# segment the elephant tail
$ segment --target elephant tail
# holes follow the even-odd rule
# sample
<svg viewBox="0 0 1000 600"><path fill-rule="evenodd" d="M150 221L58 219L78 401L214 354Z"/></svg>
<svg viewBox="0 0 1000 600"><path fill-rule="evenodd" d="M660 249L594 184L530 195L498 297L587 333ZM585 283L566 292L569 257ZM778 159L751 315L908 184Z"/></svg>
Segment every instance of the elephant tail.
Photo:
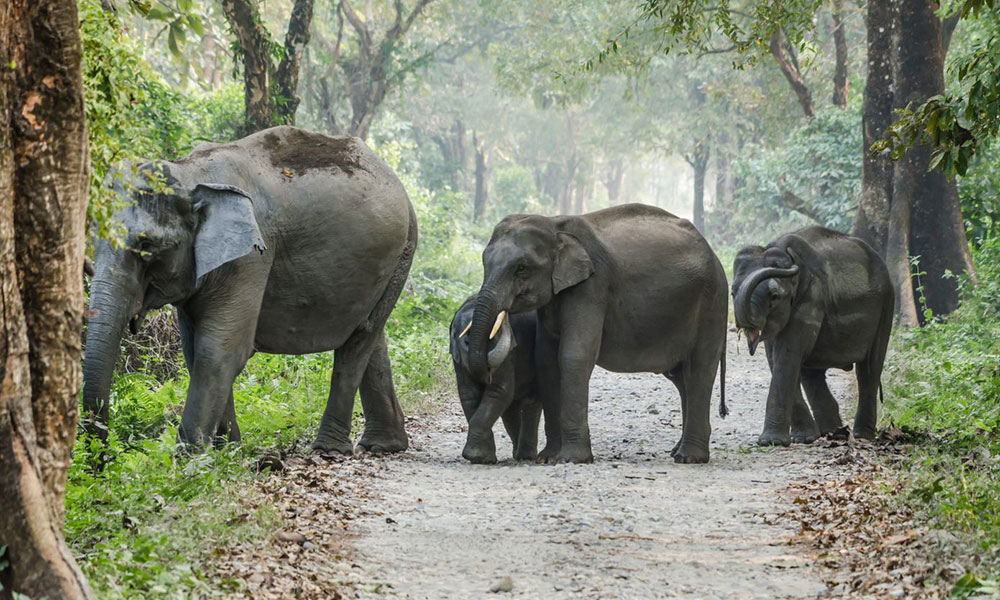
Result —
<svg viewBox="0 0 1000 600"><path fill-rule="evenodd" d="M720 359L720 397L719 416L724 419L729 414L729 410L726 405L725 398L726 368L726 347L724 344Z"/></svg>

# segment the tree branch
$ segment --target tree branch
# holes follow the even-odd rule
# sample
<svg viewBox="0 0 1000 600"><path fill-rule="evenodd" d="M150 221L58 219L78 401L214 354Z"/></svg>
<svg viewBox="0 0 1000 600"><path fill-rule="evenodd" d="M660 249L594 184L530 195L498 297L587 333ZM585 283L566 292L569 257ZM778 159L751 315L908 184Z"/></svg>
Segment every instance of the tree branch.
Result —
<svg viewBox="0 0 1000 600"><path fill-rule="evenodd" d="M780 194L780 198L786 207L807 217L821 225L825 224L824 220L814 211L804 199L787 189L781 189Z"/></svg>
<svg viewBox="0 0 1000 600"><path fill-rule="evenodd" d="M784 35L780 28L773 33L770 42L770 51L782 72L796 94L806 117L812 117L816 115L809 89L797 65L793 55L789 55Z"/></svg>

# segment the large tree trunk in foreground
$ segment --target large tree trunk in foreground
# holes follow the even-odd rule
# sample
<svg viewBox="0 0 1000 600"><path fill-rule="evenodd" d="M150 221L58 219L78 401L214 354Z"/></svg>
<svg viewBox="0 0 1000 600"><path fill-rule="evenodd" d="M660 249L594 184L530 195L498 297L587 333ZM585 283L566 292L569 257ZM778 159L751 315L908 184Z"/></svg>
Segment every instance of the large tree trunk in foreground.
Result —
<svg viewBox="0 0 1000 600"><path fill-rule="evenodd" d="M887 156L870 156L869 147L884 136L893 119L892 109L921 104L930 97L944 92L943 67L951 23L943 25L935 13L935 7L924 0L896 0L868 3L868 34L869 72L866 85L864 107L864 138L865 152L861 198L853 233L871 244L886 260L897 295L897 315L900 324L905 326L919 324L925 318L917 304L916 286L921 286L928 308L935 314L948 314L958 306L957 281L946 273L975 275L964 227L956 184L939 171L928 171L931 149L926 145L914 146L894 165ZM918 257L916 272L923 273L918 280L911 277L911 259Z"/></svg>
<svg viewBox="0 0 1000 600"><path fill-rule="evenodd" d="M918 272L925 272L919 279L929 309L935 314L949 314L957 308L959 302L957 282L947 274L974 273L956 183L939 170L928 170L931 154L930 145L922 144L909 149L905 156L896 165L894 181L894 196L910 199L912 220L911 225L910 256L919 257ZM931 97L945 92L944 73L945 49L941 21L935 13L935 6L925 0L901 0L900 8L902 32L895 69L896 106L919 105Z"/></svg>
<svg viewBox="0 0 1000 600"><path fill-rule="evenodd" d="M0 12L0 149L0 294L0 546L5 545L9 567L0 572L1 598L11 598L14 592L36 598L94 598L62 537L66 476L76 432L81 355L80 331L84 304L82 282L87 179L87 141L84 117L79 26L75 0L5 0Z"/></svg>

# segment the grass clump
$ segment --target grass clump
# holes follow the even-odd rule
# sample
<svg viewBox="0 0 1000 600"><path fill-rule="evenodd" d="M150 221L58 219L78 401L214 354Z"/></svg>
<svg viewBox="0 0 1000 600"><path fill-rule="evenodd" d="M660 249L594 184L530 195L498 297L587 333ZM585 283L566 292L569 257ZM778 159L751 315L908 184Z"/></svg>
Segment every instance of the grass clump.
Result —
<svg viewBox="0 0 1000 600"><path fill-rule="evenodd" d="M887 370L886 419L906 431L917 443L909 459L909 500L934 526L965 533L977 541L984 574L995 579L1000 573L1000 237L984 240L975 252L979 281L978 287L963 281L963 303L960 309L945 319L936 319L924 327L895 333L894 351Z"/></svg>

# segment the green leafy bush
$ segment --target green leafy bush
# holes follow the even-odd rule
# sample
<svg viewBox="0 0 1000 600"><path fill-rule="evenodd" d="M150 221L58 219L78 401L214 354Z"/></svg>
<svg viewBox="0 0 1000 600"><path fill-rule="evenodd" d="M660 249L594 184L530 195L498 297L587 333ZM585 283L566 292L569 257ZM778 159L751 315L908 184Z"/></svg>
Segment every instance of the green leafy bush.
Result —
<svg viewBox="0 0 1000 600"><path fill-rule="evenodd" d="M932 321L926 327L896 332L893 353L889 364L884 420L901 427L918 442L910 458L910 500L918 505L935 525L967 533L979 540L985 561L983 568L995 574L1000 570L1000 460L1000 237L984 239L975 253L980 283L975 287L963 281L963 306L945 320Z"/></svg>

